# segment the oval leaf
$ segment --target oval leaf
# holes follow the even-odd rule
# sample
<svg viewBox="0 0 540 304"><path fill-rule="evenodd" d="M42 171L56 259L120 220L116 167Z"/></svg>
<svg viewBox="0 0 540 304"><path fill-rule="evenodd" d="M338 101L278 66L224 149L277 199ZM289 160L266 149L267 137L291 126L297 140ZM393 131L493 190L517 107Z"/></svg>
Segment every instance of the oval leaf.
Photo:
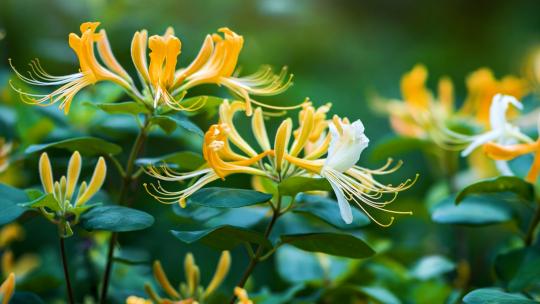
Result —
<svg viewBox="0 0 540 304"><path fill-rule="evenodd" d="M314 191L332 191L331 187L327 180L323 178L312 178L299 176L296 176L285 179L278 185L279 193L282 195L286 195L294 197L297 194L301 192Z"/></svg>
<svg viewBox="0 0 540 304"><path fill-rule="evenodd" d="M70 151L78 151L82 154L88 156L112 154L113 155L120 153L123 150L120 146L113 143L108 142L102 139L94 137L79 137L45 144L33 145L29 146L25 151L25 153L29 154L43 151L51 148L66 149Z"/></svg>
<svg viewBox="0 0 540 304"><path fill-rule="evenodd" d="M84 229L91 231L96 230L100 230L116 232L123 232L141 230L150 227L154 222L154 218L149 214L140 210L119 206L98 206L85 213L81 217L81 223Z"/></svg>
<svg viewBox="0 0 540 304"><path fill-rule="evenodd" d="M445 199L436 205L431 210L431 217L433 221L437 223L448 224L477 225L486 225L502 223L511 220L513 215L511 210L505 202L492 195L484 196L470 196L465 198L460 205L455 205L453 197Z"/></svg>
<svg viewBox="0 0 540 304"><path fill-rule="evenodd" d="M22 205L27 202L28 198L27 194L23 191L13 187L4 184L0 184L0 226L11 222L15 220L28 210L28 209Z"/></svg>
<svg viewBox="0 0 540 304"><path fill-rule="evenodd" d="M207 207L220 208L236 208L254 205L269 201L273 195L251 190L227 188L213 187L209 187L200 190L195 193L188 199L188 203L194 204Z"/></svg>
<svg viewBox="0 0 540 304"><path fill-rule="evenodd" d="M421 280L425 280L432 279L451 271L455 270L455 265L453 262L442 256L435 255L431 256L424 257L418 261L411 271L411 275L416 278Z"/></svg>
<svg viewBox="0 0 540 304"><path fill-rule="evenodd" d="M348 234L332 233L309 233L305 234L283 235L281 237L282 242L290 244L302 250L313 252L320 252L332 255L353 258L366 258L371 256L375 253L373 249L362 240L353 236Z"/></svg>
<svg viewBox="0 0 540 304"><path fill-rule="evenodd" d="M178 231L172 230L171 233L177 238L183 242L189 244L197 242L201 242L211 247L222 250L228 250L232 249L238 245L246 242L261 245L268 248L272 247L271 243L260 233L256 231L244 228L227 225L213 227L208 229L192 231Z"/></svg>
<svg viewBox="0 0 540 304"><path fill-rule="evenodd" d="M531 300L520 294L515 294L507 293L497 288L481 288L473 291L467 294L463 299L464 303L469 304L492 304L496 303L515 304L533 304L538 302Z"/></svg>
<svg viewBox="0 0 540 304"><path fill-rule="evenodd" d="M139 103L132 101L125 101L127 102L105 103L97 103L99 104L88 103L95 106L107 113L112 114L129 114L134 115L150 113L150 111L143 105Z"/></svg>
<svg viewBox="0 0 540 304"><path fill-rule="evenodd" d="M534 193L534 186L520 178L512 176L502 176L496 178L484 180L470 185L463 189L456 197L455 203L458 204L466 197L472 194L499 193L502 192L512 192L527 201L534 201L535 194Z"/></svg>
<svg viewBox="0 0 540 304"><path fill-rule="evenodd" d="M540 249L533 247L528 248L521 248L498 255L495 260L495 269L497 274L500 278L508 283L508 290L512 292L525 290L532 287L540 282Z"/></svg>
<svg viewBox="0 0 540 304"><path fill-rule="evenodd" d="M368 225L370 221L366 215L355 208L352 208L353 216L353 222L350 224L346 224L341 217L338 204L335 200L326 197L315 195L300 194L297 198L297 202L299 206L293 209L293 212L312 215L320 219L337 228L344 229L352 229L362 227Z"/></svg>

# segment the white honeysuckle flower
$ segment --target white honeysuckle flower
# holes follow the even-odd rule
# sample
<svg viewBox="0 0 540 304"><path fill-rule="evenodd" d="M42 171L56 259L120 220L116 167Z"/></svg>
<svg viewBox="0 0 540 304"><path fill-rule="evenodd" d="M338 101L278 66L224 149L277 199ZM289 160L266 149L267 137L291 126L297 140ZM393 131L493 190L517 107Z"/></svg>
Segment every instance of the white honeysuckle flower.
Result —
<svg viewBox="0 0 540 304"><path fill-rule="evenodd" d="M480 146L492 141L503 145L507 145L516 143L520 141L525 142L532 142L532 140L526 135L521 132L519 128L507 121L506 116L509 105L513 105L516 109L523 110L523 105L515 97L507 95L497 94L493 98L490 110L490 122L491 130L479 135L472 137L471 143L460 153L463 157L467 156ZM507 173L509 173L505 165L498 164L498 167Z"/></svg>
<svg viewBox="0 0 540 304"><path fill-rule="evenodd" d="M354 167L358 161L363 150L368 146L369 140L364 133L365 128L362 121L358 120L350 124L344 124L338 120L339 127L334 123L329 125L331 140L328 150L328 154L321 172L321 176L327 178L335 193L337 198L341 216L348 225L353 222L352 209L340 188L339 184L330 177L336 172L342 173Z"/></svg>

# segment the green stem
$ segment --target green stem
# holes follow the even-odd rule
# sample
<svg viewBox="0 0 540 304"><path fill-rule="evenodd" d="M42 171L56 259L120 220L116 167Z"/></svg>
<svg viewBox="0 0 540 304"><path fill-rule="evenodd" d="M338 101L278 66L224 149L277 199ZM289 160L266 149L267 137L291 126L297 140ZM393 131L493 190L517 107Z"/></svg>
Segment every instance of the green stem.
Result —
<svg viewBox="0 0 540 304"><path fill-rule="evenodd" d="M537 208L535 213L532 219L526 234L524 241L526 246L530 246L533 244L534 240L535 232L537 227L540 222L540 204Z"/></svg>
<svg viewBox="0 0 540 304"><path fill-rule="evenodd" d="M254 269L260 260L261 256L263 255L264 247L261 245L259 245L253 257L251 257L250 261L239 282L236 286L243 288L245 284L251 275ZM269 236L277 220L281 214L279 211L281 204L281 196L278 196L277 208L273 209L272 217L265 231L264 236L265 240ZM234 293L230 301L230 304L234 304L237 298Z"/></svg>
<svg viewBox="0 0 540 304"><path fill-rule="evenodd" d="M135 180L133 172L135 167L135 161L142 149L146 140L150 126L150 118L146 117L145 123L141 128L137 137L133 145L124 171L125 173L123 177L118 203L122 205L128 204L126 197L129 191L128 191L130 187ZM103 284L100 297L100 303L105 304L106 302L110 278L114 261L114 253L115 247L118 237L118 233L113 232L109 241L108 247L108 251L105 270L103 277Z"/></svg>
<svg viewBox="0 0 540 304"><path fill-rule="evenodd" d="M65 251L65 240L61 235L60 238L60 249L61 255L64 274L65 279L68 298L70 304L74 304L75 303L72 289L71 284L71 282L68 268L67 257Z"/></svg>

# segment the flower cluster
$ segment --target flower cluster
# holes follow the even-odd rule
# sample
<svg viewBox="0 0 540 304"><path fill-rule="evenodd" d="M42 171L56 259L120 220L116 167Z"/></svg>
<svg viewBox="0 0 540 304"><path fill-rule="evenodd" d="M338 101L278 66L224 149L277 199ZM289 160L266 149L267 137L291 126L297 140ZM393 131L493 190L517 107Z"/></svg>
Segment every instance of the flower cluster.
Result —
<svg viewBox="0 0 540 304"><path fill-rule="evenodd" d="M79 152L75 151L72 155L69 161L67 173L67 178L64 174L59 180L54 181L52 167L47 153L42 154L39 161L39 172L44 192L53 199L53 204L37 204L37 206L47 219L59 226L60 231L62 236L68 236L72 235L71 225L77 223L80 214L90 207L85 205L100 189L106 177L106 164L104 158L100 157L95 168L91 179L89 183L83 181L79 186L78 182L82 165L82 159Z"/></svg>
<svg viewBox="0 0 540 304"><path fill-rule="evenodd" d="M203 304L222 283L229 271L231 261L231 257L229 251L223 251L220 258L213 277L205 289L200 284L200 273L199 268L195 262L194 256L190 253L185 256L184 263L184 267L186 282L180 284L180 289L176 290L170 282L165 273L159 261L155 261L153 267L153 272L155 281L166 294L166 298L162 297L154 290L150 284L146 284L145 288L150 300L134 296L131 296L126 299L126 304L164 304L168 303L189 304Z"/></svg>
<svg viewBox="0 0 540 304"><path fill-rule="evenodd" d="M98 30L99 22L87 22L80 25L80 36L72 32L69 36L69 45L75 53L79 62L79 72L68 75L57 76L47 73L37 60L31 61L28 76L22 74L12 66L18 77L26 83L37 86L60 86L47 94L30 93L14 87L21 95L22 100L32 104L47 105L59 103L59 107L67 114L74 98L85 87L104 81L112 82L122 87L129 96L151 108L160 108L176 110L188 110L196 104L186 108L181 101L187 91L198 85L213 84L227 87L233 94L246 102L246 110L250 115L252 103L262 106L267 106L253 99L251 95L262 96L274 95L284 91L290 86L292 77L287 74L287 69L283 68L279 74L274 74L269 66L264 66L251 75L239 76L235 72L244 41L243 37L227 28L220 28L216 34L207 35L197 56L185 67L177 67L178 58L181 52L181 40L175 36L173 28L168 28L163 35L153 35L149 37L146 30L139 31L134 34L131 45L131 57L137 72L140 84L136 85L134 80L114 56L105 30ZM277 110L281 107L268 106Z"/></svg>
<svg viewBox="0 0 540 304"><path fill-rule="evenodd" d="M309 102L305 102L299 116L297 129L293 131L293 121L289 118L284 120L278 128L273 142L268 136L261 107L256 108L251 119L252 130L260 149L251 147L235 126L233 118L237 112L244 111L247 105L239 101L230 103L226 101L219 108L219 123L211 126L205 134L203 148L203 154L206 164L198 170L191 172L177 172L165 165L148 167L147 172L158 180L157 184L145 185L149 193L162 203L173 203L178 202L181 206L185 206L187 198L202 187L218 179L225 179L228 175L241 173L265 177L278 182L293 176L320 176L329 182L337 198L342 218L347 223L352 223L352 212L349 201L362 209L372 220L383 226L391 224L393 216L389 224L384 224L372 217L369 208L395 213L411 213L391 210L384 208L394 201L398 193L409 188L416 180L408 180L396 186L384 184L376 180L375 176L388 174L397 170L402 163L392 166L392 159L384 167L374 170L356 166L362 152L367 146L369 141L364 132L364 127L360 119L351 123L348 119L335 116L330 120L325 117L330 108L329 104L316 108ZM192 185L185 189L177 191L169 191L162 186L160 181L183 181L194 178L198 179Z"/></svg>

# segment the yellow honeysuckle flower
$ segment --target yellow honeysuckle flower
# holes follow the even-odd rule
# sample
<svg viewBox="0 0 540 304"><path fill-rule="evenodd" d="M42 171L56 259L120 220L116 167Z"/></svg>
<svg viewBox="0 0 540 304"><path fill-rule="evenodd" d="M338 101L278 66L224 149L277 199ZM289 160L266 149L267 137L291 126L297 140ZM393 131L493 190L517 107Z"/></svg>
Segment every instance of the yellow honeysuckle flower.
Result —
<svg viewBox="0 0 540 304"><path fill-rule="evenodd" d="M538 176L540 172L540 138L536 141L531 143L527 143L511 145L502 145L491 142L485 144L483 147L484 152L491 158L495 160L507 161L523 155L534 153L534 159L530 169L525 179L531 183L536 183Z"/></svg>
<svg viewBox="0 0 540 304"><path fill-rule="evenodd" d="M181 206L185 206L186 198L210 182L220 179L225 179L228 175L242 173L253 175L257 175L266 176L265 168L259 164L264 157L273 153L273 150L267 150L260 153L255 152L239 134L232 123L232 118L237 111L245 111L246 104L242 102L233 102L231 105L227 100L220 106L220 123L211 126L204 136L203 151L203 156L206 161L206 165L202 168L193 172L183 173L177 172L165 166L156 167L150 166L146 172L159 180L157 186L153 184L148 185L144 184L147 192L159 201L168 204L178 202ZM188 188L180 191L168 191L161 186L160 180L167 181L182 181L192 178L199 178L196 182ZM253 116L253 120L260 120L262 115L261 111L257 110ZM244 155L234 152L231 147L231 143L237 148L244 153ZM254 129L254 134L261 132Z"/></svg>
<svg viewBox="0 0 540 304"><path fill-rule="evenodd" d="M243 44L243 37L227 28L218 29L222 36L218 34L208 35L205 39L201 48L195 59L185 68L176 69L177 59L181 51L181 41L174 34L173 28L169 28L163 36L152 36L148 38L147 31L143 30L135 33L132 42L132 58L144 86L152 88L154 98L154 107L157 107L159 100L163 100L169 107L179 110L187 110L180 103L183 93L196 86L204 84L213 84L222 85L231 90L234 94L242 97L247 103L246 111L251 114L251 102L261 104L253 99L249 95L267 96L279 94L287 89L291 84L291 76L287 77L286 69L276 76L269 67L262 68L256 73L242 77L237 77L234 73ZM147 64L146 53L147 42L151 51L150 56L150 65ZM288 109L296 107L281 107L262 105L274 109ZM197 103L191 107L198 107Z"/></svg>
<svg viewBox="0 0 540 304"><path fill-rule="evenodd" d="M12 223L5 225L0 231L0 248L3 248L9 245L11 242L23 240L25 236L24 229L17 223Z"/></svg>
<svg viewBox="0 0 540 304"><path fill-rule="evenodd" d="M8 304L10 301L12 296L13 296L15 289L16 282L15 281L15 274L11 273L10 273L6 280L0 285L0 298L1 304Z"/></svg>
<svg viewBox="0 0 540 304"><path fill-rule="evenodd" d="M519 100L531 90L526 80L513 76L504 76L501 80L497 80L490 69L484 68L480 68L469 75L466 81L468 93L464 104L460 112L465 115L474 115L477 121L482 125L489 125L489 109L494 96L498 94L510 95Z"/></svg>
<svg viewBox="0 0 540 304"><path fill-rule="evenodd" d="M9 156L11 152L12 148L12 144L11 143L6 141L5 139L0 137L0 173L6 171L9 166Z"/></svg>
<svg viewBox="0 0 540 304"><path fill-rule="evenodd" d="M248 294L246 290L240 287L235 287L234 292L234 293L238 299L238 304L253 304L253 301L250 300Z"/></svg>
<svg viewBox="0 0 540 304"><path fill-rule="evenodd" d="M147 300L139 297L131 296L126 300L126 304L146 304L150 303L165 304L171 303L180 304L197 304L206 300L221 284L230 270L231 257L229 251L223 251L220 258L214 275L207 287L203 288L200 284L200 272L198 267L192 254L188 253L184 260L184 267L186 282L180 284L179 290L175 289L170 282L163 269L159 261L155 261L153 267L153 272L156 282L167 295L166 298L159 296L157 292L152 288L150 284L145 284L145 289L151 300Z"/></svg>
<svg viewBox="0 0 540 304"><path fill-rule="evenodd" d="M30 254L25 254L21 256L16 260L15 259L12 250L6 250L3 254L1 260L2 269L2 273L4 277L11 273L17 274L15 275L21 278L26 276L29 273L37 268L41 263L40 257L38 255Z"/></svg>
<svg viewBox="0 0 540 304"><path fill-rule="evenodd" d="M104 158L100 157L96 165L92 178L88 184L84 180L80 185L78 189L77 196L73 197L78 181L82 164L82 160L79 152L75 151L71 156L68 167L67 176L62 176L59 181L54 181L52 171L52 167L47 153L42 153L39 162L39 171L44 191L53 194L55 198L61 205L80 206L86 203L93 196L97 193L103 184L106 176L106 164Z"/></svg>
<svg viewBox="0 0 540 304"><path fill-rule="evenodd" d="M390 122L392 127L398 134L409 137L420 138L427 138L428 136L439 137L440 135L436 133L439 124L449 118L454 110L454 91L452 82L449 78L444 77L439 80L438 91L437 97L426 87L426 83L428 75L427 68L423 65L415 65L413 69L405 74L401 80L401 93L403 97L403 101L392 101L384 103L382 106L390 115Z"/></svg>
<svg viewBox="0 0 540 304"><path fill-rule="evenodd" d="M134 94L137 94L136 90L130 83L130 79L126 72L121 68L111 52L105 32L95 33L100 22L85 22L80 25L81 36L73 33L69 34L69 44L78 57L80 68L79 72L73 74L62 76L55 76L46 72L37 59L30 63L31 71L29 71L30 76L25 76L20 73L12 66L13 70L20 79L29 84L39 86L55 86L60 85L59 88L47 94L33 94L25 92L12 86L16 91L20 93L22 100L30 104L49 105L60 102L59 108L64 110L65 114L68 114L72 100L79 91L88 86L101 81L111 81L121 86ZM96 44L101 58L111 70L108 69L100 64L95 55L94 49Z"/></svg>
<svg viewBox="0 0 540 304"><path fill-rule="evenodd" d="M189 89L202 84L213 84L225 86L235 95L244 99L247 104L246 111L251 115L251 103L277 110L293 109L298 106L286 107L266 105L252 99L250 95L266 96L279 94L292 85L292 75L289 76L285 68L278 74L274 74L269 66L265 66L253 74L240 77L235 73L239 55L243 46L243 37L227 28L219 29L220 34L207 35L198 55L187 67L177 69L177 63L181 50L181 40L175 36L172 28L167 29L164 35L154 35L149 38L146 30L139 31L134 34L131 45L131 56L142 84L142 93L135 85L132 79L114 56L105 29L96 32L100 22L85 22L80 25L81 35L69 34L69 45L78 57L80 68L78 73L62 76L55 76L46 72L37 60L31 61L29 76L23 75L10 63L17 76L26 83L37 86L61 86L47 94L34 94L26 92L12 85L13 89L20 93L22 100L30 104L47 105L60 103L59 108L68 114L73 99L81 89L101 81L111 81L122 87L128 95L137 100L155 108L162 105L174 110L194 110L204 105L205 98L185 108L180 102ZM151 50L147 56L147 48Z"/></svg>

